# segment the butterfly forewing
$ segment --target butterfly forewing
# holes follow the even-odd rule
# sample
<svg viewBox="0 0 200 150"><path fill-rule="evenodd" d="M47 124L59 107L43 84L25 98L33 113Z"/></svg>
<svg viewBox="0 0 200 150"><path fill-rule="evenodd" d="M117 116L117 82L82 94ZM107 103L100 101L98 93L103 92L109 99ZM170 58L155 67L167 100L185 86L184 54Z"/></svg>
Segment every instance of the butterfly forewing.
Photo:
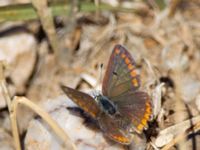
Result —
<svg viewBox="0 0 200 150"><path fill-rule="evenodd" d="M93 98L87 94L84 93L73 89L62 85L61 87L63 91L67 94L68 97L72 100L80 107L86 112L94 118L96 118L100 111L100 108L99 107Z"/></svg>
<svg viewBox="0 0 200 150"><path fill-rule="evenodd" d="M139 133L141 133L144 128L147 127L147 123L149 120L151 116L152 112L152 108L150 100L150 98L147 93L140 91L130 91L120 96L114 98L114 100L118 108L118 110L123 117L124 117L123 120L127 122L127 119L129 120L128 122L131 122L133 128Z"/></svg>
<svg viewBox="0 0 200 150"><path fill-rule="evenodd" d="M111 55L109 61L106 71L103 81L102 91L103 95L104 95L110 98L123 94L130 90L132 91L138 89L140 85L140 78L138 74L136 73L135 62L128 51L123 47L120 45L116 45L113 50Z"/></svg>

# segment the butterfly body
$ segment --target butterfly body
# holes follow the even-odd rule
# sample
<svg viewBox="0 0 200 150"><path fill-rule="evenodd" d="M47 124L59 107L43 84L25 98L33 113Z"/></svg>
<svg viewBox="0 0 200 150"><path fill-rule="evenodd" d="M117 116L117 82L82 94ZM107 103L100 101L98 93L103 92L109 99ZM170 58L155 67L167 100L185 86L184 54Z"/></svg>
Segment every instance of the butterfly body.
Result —
<svg viewBox="0 0 200 150"><path fill-rule="evenodd" d="M117 111L117 109L114 103L111 101L106 97L102 95L97 95L99 96L96 96L95 100L96 100L100 107L102 111L110 115L114 115Z"/></svg>
<svg viewBox="0 0 200 150"><path fill-rule="evenodd" d="M70 88L65 86L62 86L63 91L80 107L92 117L97 120L101 129L107 136L113 140L122 144L130 144L133 136L133 132L140 134L148 126L147 121L151 118L152 112L152 108L150 98L148 94L144 92L139 89L140 85L140 78L136 71L136 66L135 62L128 51L124 47L120 45L116 45L113 50L109 60L108 64L103 81L102 90L102 95L98 95L94 98L84 93Z"/></svg>

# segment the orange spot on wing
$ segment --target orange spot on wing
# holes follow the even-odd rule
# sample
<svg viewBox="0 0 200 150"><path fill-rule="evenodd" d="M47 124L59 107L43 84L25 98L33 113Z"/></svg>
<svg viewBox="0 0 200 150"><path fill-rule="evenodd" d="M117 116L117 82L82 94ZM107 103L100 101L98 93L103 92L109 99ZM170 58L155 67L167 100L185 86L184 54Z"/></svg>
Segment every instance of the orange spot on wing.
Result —
<svg viewBox="0 0 200 150"><path fill-rule="evenodd" d="M130 74L131 74L132 77L135 77L137 74L135 70L132 70Z"/></svg>
<svg viewBox="0 0 200 150"><path fill-rule="evenodd" d="M121 143L130 143L130 140L128 138L118 135L115 135L111 136L112 138Z"/></svg>
<svg viewBox="0 0 200 150"><path fill-rule="evenodd" d="M137 127L137 130L142 131L143 127L144 127L143 124L139 124Z"/></svg>
<svg viewBox="0 0 200 150"><path fill-rule="evenodd" d="M146 112L150 114L152 112L151 110L151 106L148 101L146 104Z"/></svg>
<svg viewBox="0 0 200 150"><path fill-rule="evenodd" d="M150 117L150 116L149 112L148 114L147 112L144 116L144 119L145 117L148 121Z"/></svg>
<svg viewBox="0 0 200 150"><path fill-rule="evenodd" d="M150 104L148 100L146 103L147 108L148 107L150 107Z"/></svg>
<svg viewBox="0 0 200 150"><path fill-rule="evenodd" d="M125 58L125 63L128 65L130 63L130 59L129 58Z"/></svg>
<svg viewBox="0 0 200 150"><path fill-rule="evenodd" d="M141 119L141 123L137 126L137 130L140 131L142 131L144 127L147 127L147 123L149 119L152 112L150 103L149 102L148 100L146 103L146 111L142 120Z"/></svg>
<svg viewBox="0 0 200 150"><path fill-rule="evenodd" d="M120 52L120 50L119 49L115 49L115 54L119 54Z"/></svg>
<svg viewBox="0 0 200 150"><path fill-rule="evenodd" d="M131 64L129 64L128 67L129 70L131 70L135 67Z"/></svg>
<svg viewBox="0 0 200 150"><path fill-rule="evenodd" d="M96 118L97 114L96 110L94 110L94 109L84 105L81 106L82 109L93 117ZM90 108L90 109L89 110L89 108Z"/></svg>
<svg viewBox="0 0 200 150"><path fill-rule="evenodd" d="M138 82L136 78L135 77L132 81L132 83L136 88L138 86Z"/></svg>
<svg viewBox="0 0 200 150"><path fill-rule="evenodd" d="M146 119L142 119L141 123L145 126L146 126L147 122L147 120Z"/></svg>
<svg viewBox="0 0 200 150"><path fill-rule="evenodd" d="M126 56L123 52L121 55L122 58L125 58Z"/></svg>

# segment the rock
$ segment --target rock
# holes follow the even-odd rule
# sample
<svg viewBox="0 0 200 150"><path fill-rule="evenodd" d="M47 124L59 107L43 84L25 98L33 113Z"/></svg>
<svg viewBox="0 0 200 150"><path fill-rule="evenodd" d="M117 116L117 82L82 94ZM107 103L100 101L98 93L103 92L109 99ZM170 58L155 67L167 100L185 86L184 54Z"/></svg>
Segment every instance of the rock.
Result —
<svg viewBox="0 0 200 150"><path fill-rule="evenodd" d="M33 35L32 35L28 33L17 33L19 34L11 35L0 38L0 60L5 60L8 65L9 66L5 73L5 76L9 78L11 81L12 85L8 85L10 86L8 87L12 86L12 90L11 95L13 95L17 92L20 93L24 93L26 84L30 77L32 73L35 64L36 58L36 41ZM2 97L2 93L0 90L0 108L1 108L5 107L5 102L1 102L4 101Z"/></svg>
<svg viewBox="0 0 200 150"><path fill-rule="evenodd" d="M0 150L14 150L14 146L12 142L13 142L13 140L11 136L7 133L6 132L6 131L1 128L0 129Z"/></svg>
<svg viewBox="0 0 200 150"><path fill-rule="evenodd" d="M182 99L187 103L193 101L191 100L195 100L200 91L200 83L197 79L191 78L192 77L185 75L187 76L184 76L181 80L181 85L183 86L180 86L180 91Z"/></svg>

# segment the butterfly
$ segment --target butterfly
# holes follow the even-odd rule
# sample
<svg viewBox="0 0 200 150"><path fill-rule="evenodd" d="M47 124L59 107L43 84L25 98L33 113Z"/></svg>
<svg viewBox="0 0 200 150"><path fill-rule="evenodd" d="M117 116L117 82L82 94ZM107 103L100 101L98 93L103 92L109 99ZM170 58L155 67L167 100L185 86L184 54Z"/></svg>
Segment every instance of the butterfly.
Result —
<svg viewBox="0 0 200 150"><path fill-rule="evenodd" d="M87 94L65 86L61 86L62 90L66 93L68 97L72 100L88 114L97 121L103 133L111 139L119 143L127 145L131 144L132 138L134 133L138 134L142 133L143 129L148 127L148 121L150 120L152 113L152 108L150 96L145 92L139 89L141 84L140 77L136 71L136 64L130 53L121 45L116 45L113 50L109 60L107 68L103 79L102 88L102 93L94 97L94 98Z"/></svg>

